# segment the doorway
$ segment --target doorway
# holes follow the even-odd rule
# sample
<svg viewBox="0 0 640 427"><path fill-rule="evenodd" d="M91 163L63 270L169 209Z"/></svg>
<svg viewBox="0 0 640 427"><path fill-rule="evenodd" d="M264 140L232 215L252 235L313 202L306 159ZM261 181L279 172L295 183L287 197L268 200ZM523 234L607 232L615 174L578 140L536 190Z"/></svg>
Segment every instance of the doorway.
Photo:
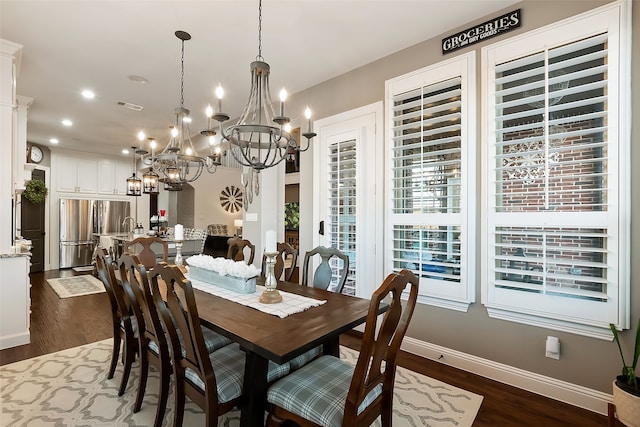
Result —
<svg viewBox="0 0 640 427"><path fill-rule="evenodd" d="M383 110L380 102L316 121L314 125L319 131L319 137L314 150L314 163L318 168L318 173L314 173L314 221L317 232L314 236L314 246L334 247L349 255L349 274L343 293L359 296L369 297L382 280L383 268L382 256L383 192L382 156L383 152L382 125Z"/></svg>
<svg viewBox="0 0 640 427"><path fill-rule="evenodd" d="M30 273L40 272L44 270L45 250L45 208L46 202L37 203L33 203L21 196L21 234L24 239L30 240L32 244ZM40 169L33 169L31 179L40 180L46 183L46 179L45 171Z"/></svg>

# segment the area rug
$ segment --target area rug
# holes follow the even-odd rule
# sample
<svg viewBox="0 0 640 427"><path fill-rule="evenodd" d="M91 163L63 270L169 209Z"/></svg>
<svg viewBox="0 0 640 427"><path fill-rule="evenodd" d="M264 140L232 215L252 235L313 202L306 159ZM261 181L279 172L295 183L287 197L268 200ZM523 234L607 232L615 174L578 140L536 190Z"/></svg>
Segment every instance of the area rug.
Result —
<svg viewBox="0 0 640 427"><path fill-rule="evenodd" d="M46 279L47 282L60 298L66 298L99 293L106 291L103 283L98 279L91 275L82 275L51 279Z"/></svg>
<svg viewBox="0 0 640 427"><path fill-rule="evenodd" d="M112 343L111 339L7 365L0 368L0 418L2 426L26 427L69 426L152 426L158 397L154 392L158 387L158 373L152 368L150 372L146 395L140 412L134 415L132 411L138 380L138 364L134 365L125 394L120 397L116 396L123 368L120 363L112 380L106 378ZM394 404L394 426L445 426L470 427L480 407L482 397L405 369L399 366L397 373ZM183 426L203 426L205 422L203 411L187 399ZM240 416L239 411L233 411L219 418L218 426L234 427L239 425ZM341 357L354 363L358 352L341 346ZM173 397L170 395L164 425L169 426L173 419Z"/></svg>
<svg viewBox="0 0 640 427"><path fill-rule="evenodd" d="M90 272L94 270L94 266L90 265L88 266L73 267L72 270L76 272Z"/></svg>

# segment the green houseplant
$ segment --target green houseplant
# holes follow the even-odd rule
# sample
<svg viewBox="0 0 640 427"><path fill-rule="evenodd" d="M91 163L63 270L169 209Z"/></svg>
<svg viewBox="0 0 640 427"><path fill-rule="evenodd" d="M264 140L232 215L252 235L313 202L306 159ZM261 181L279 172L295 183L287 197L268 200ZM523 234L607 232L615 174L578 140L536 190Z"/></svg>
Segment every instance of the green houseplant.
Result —
<svg viewBox="0 0 640 427"><path fill-rule="evenodd" d="M27 182L23 195L28 201L35 204L42 203L46 198L48 191L46 186L44 182L37 179L33 179Z"/></svg>
<svg viewBox="0 0 640 427"><path fill-rule="evenodd" d="M630 427L636 427L640 426L640 385L636 373L637 362L640 357L640 318L636 330L633 357L632 355L631 364L627 364L618 335L615 325L609 324L619 350L623 365L621 375L617 376L613 384L613 401L617 417L621 422Z"/></svg>

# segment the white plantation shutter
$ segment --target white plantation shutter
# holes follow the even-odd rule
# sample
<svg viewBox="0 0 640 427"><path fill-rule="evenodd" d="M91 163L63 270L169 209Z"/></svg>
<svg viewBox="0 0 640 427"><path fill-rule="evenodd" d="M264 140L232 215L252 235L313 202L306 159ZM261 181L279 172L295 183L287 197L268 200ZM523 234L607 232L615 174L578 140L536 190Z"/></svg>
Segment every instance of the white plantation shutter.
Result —
<svg viewBox="0 0 640 427"><path fill-rule="evenodd" d="M472 260L467 256L473 203L468 202L473 195L468 189L467 181L473 174L473 159L468 129L473 116L474 95L471 89L473 76L473 53L387 81L388 118L390 125L389 193L391 197L389 218L391 270L409 269L420 277L420 293L422 301L450 308L465 310L474 297L473 287L470 283L469 274L473 269Z"/></svg>
<svg viewBox="0 0 640 427"><path fill-rule="evenodd" d="M352 139L345 141L340 141L330 144L328 148L328 196L329 220L325 230L328 230L329 246L337 248L349 256L349 273L342 294L356 295L355 282L356 266L356 141ZM330 260L333 274L330 290L335 287L342 269L342 262L335 257Z"/></svg>
<svg viewBox="0 0 640 427"><path fill-rule="evenodd" d="M557 329L597 336L612 323L619 323L623 301L619 281L624 270L619 234L620 208L620 183L624 168L620 158L621 147L627 142L619 140L619 78L620 57L616 15L609 12L600 17L590 16L587 23L578 20L551 30L483 49L489 77L487 81L489 134L487 156L485 249L483 257L484 302L492 316L534 324L553 324Z"/></svg>

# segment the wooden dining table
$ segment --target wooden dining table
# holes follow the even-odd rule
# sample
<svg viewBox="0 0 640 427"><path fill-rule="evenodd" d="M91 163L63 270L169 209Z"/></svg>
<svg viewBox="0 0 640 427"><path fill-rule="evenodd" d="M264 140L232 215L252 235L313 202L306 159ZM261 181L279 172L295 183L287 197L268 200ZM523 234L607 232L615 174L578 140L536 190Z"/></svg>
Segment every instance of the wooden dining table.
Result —
<svg viewBox="0 0 640 427"><path fill-rule="evenodd" d="M241 415L241 426L252 427L264 425L264 416L266 407L267 379L268 362L272 361L278 364L282 364L322 344L324 354L339 356L339 335L365 322L369 306L369 300L286 282L278 282L278 289L286 292L293 293L320 300L326 300L326 303L283 318L195 289L194 292L201 323L238 343L246 353L246 359L243 392L244 396L240 403ZM384 312L387 307L382 307L380 313Z"/></svg>

